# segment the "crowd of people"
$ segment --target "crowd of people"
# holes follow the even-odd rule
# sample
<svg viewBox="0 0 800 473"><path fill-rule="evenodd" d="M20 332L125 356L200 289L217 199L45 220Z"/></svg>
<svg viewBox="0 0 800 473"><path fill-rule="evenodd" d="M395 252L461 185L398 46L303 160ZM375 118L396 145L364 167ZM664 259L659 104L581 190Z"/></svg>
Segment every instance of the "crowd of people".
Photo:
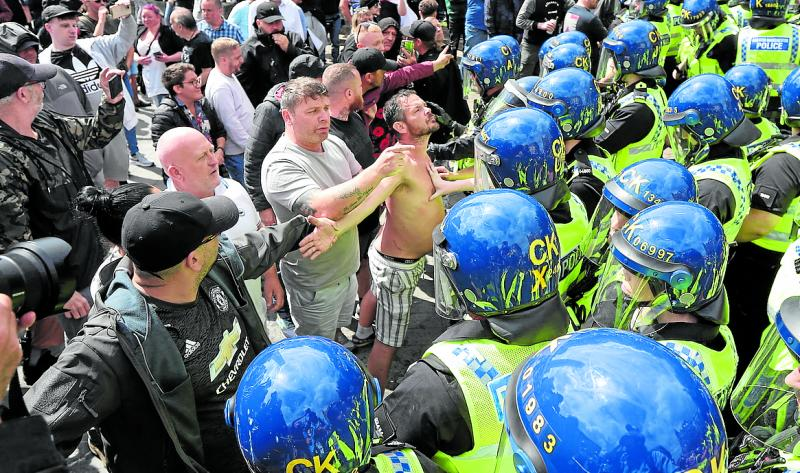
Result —
<svg viewBox="0 0 800 473"><path fill-rule="evenodd" d="M541 472L793 471L800 463L797 417L800 392L800 13L790 1L620 0L327 0L169 0L165 3L93 0L0 1L0 119L0 252L25 241L54 236L69 244L57 314L13 314L15 301L0 295L0 393L9 392L0 414L0 463L15 471L66 471L64 460L88 434L90 450L113 472ZM395 387L388 384L395 354L407 344L415 290L432 265L436 313L451 322ZM146 156L137 145L138 109L150 108L154 155ZM128 166L160 167L163 186L132 182ZM370 347L366 364L351 353Z"/></svg>

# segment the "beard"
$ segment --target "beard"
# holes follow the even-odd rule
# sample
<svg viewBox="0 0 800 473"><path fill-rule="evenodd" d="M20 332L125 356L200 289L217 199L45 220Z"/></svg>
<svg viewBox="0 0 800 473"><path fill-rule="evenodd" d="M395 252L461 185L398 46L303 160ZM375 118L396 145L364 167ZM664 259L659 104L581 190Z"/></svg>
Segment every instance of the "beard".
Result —
<svg viewBox="0 0 800 473"><path fill-rule="evenodd" d="M434 118L432 122L426 122L422 124L418 125L414 124L414 125L409 126L409 134L414 137L421 137L430 135L434 133L440 129L440 125Z"/></svg>

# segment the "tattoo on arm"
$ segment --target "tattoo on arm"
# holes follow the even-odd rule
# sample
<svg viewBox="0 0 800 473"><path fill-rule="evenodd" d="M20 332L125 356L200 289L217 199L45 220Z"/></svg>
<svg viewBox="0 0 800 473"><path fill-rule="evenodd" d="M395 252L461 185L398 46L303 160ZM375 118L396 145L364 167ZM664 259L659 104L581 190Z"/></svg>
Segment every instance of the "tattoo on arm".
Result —
<svg viewBox="0 0 800 473"><path fill-rule="evenodd" d="M298 202L298 207L296 210L296 212L306 217L314 215L316 211L310 204L307 200L303 200L302 202Z"/></svg>
<svg viewBox="0 0 800 473"><path fill-rule="evenodd" d="M354 209L366 199L374 189L376 185L372 185L362 191L358 186L355 186L351 189L344 191L337 196L337 199L343 200L348 199L355 198L355 200L343 208L342 212L346 214Z"/></svg>

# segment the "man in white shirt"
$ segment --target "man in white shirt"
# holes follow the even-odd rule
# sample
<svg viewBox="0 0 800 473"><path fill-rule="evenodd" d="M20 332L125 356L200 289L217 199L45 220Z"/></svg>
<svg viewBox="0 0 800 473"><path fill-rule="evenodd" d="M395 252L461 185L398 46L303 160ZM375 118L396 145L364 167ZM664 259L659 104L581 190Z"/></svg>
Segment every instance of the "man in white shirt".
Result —
<svg viewBox="0 0 800 473"><path fill-rule="evenodd" d="M254 231L261 227L260 219L253 203L243 186L232 179L221 178L218 171L218 161L212 146L203 134L192 128L184 127L175 129L172 133L180 132L179 139L174 139L162 146L160 141L157 150L157 154L169 179L167 183L167 190L187 192L199 198L214 196L226 196L235 203L239 211L239 219L235 225L223 233L229 238L234 241L246 233ZM278 277L276 267L272 266L260 279L244 281L263 321L267 311L274 312L284 305L285 296ZM261 279L263 281L263 291L267 304L263 304Z"/></svg>
<svg viewBox="0 0 800 473"><path fill-rule="evenodd" d="M232 178L243 184L244 180L244 153L252 130L254 110L252 103L235 75L238 71L243 61L242 53L238 42L229 38L219 38L212 43L211 52L215 62L215 67L210 73L206 87L205 94L215 110L227 133L227 138L224 148L225 164Z"/></svg>

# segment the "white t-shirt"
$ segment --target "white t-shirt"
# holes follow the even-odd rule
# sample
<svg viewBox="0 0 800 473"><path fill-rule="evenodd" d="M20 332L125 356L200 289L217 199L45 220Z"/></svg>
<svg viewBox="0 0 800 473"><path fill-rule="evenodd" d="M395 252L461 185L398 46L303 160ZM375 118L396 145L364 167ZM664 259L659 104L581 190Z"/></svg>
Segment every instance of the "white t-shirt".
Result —
<svg viewBox="0 0 800 473"><path fill-rule="evenodd" d="M166 68L166 64L154 59L148 65L141 65L141 76L146 88L148 97L154 97L158 95L166 95L169 93L162 83L162 75ZM153 57L155 53L163 52L157 38L151 43L146 42L139 38L136 44L137 54L140 56L148 56Z"/></svg>
<svg viewBox="0 0 800 473"><path fill-rule="evenodd" d="M215 67L209 74L205 90L205 94L226 130L227 138L224 149L225 156L239 155L244 153L253 127L254 108L245 91L235 76L226 76Z"/></svg>

